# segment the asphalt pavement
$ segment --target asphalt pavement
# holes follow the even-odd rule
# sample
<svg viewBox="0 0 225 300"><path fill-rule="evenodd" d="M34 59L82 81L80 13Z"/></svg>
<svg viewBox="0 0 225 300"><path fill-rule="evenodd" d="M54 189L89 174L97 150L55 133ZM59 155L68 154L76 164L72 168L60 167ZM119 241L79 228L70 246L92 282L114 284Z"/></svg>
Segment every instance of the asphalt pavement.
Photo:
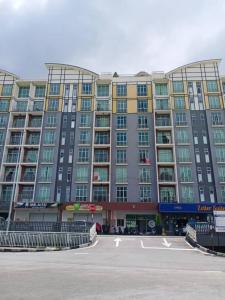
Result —
<svg viewBox="0 0 225 300"><path fill-rule="evenodd" d="M15 253L0 253L0 300L31 300L35 299L52 300L69 300L96 299L100 300L117 299L169 299L173 300L180 299L184 300L213 299L225 299L225 258L206 254L188 245L183 237L152 237L130 236L102 236L97 238L96 242L87 248L55 252Z"/></svg>

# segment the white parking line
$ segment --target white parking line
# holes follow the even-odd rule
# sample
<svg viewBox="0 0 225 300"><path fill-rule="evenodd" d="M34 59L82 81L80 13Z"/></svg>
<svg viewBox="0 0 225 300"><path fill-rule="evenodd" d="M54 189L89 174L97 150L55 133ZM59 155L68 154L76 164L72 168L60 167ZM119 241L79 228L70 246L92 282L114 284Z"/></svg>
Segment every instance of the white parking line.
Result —
<svg viewBox="0 0 225 300"><path fill-rule="evenodd" d="M198 251L198 249L182 248L176 248L162 247L148 246L144 246L142 239L140 242L141 242L141 248L145 249L158 250L164 250L179 251Z"/></svg>

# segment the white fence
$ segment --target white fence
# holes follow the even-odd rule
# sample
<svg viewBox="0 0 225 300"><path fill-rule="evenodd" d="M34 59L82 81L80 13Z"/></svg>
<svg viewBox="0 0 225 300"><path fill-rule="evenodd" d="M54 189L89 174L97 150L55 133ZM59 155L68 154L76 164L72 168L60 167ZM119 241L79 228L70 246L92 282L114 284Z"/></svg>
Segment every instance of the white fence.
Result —
<svg viewBox="0 0 225 300"><path fill-rule="evenodd" d="M23 231L0 231L0 247L11 247L34 248L42 248L46 247L63 248L75 248L85 244L91 243L95 239L96 235L96 228L95 223L90 229L88 233L62 232L45 232Z"/></svg>

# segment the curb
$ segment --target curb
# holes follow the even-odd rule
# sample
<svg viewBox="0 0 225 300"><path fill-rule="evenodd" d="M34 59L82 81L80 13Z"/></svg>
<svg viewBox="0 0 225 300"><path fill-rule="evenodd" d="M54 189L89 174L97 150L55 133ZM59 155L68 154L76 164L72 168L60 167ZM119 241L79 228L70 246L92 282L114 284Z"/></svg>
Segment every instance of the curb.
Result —
<svg viewBox="0 0 225 300"><path fill-rule="evenodd" d="M93 243L91 242L87 243L84 244L80 245L79 245L75 247L62 247L64 248L48 247L32 248L28 248L10 247L0 247L0 252L35 252L43 252L58 251L73 250L71 249L83 248L87 247Z"/></svg>
<svg viewBox="0 0 225 300"><path fill-rule="evenodd" d="M186 236L185 238L187 242L191 244L192 246L197 248L206 253L216 255L214 256L225 257L225 253L215 251L202 246L196 242L192 240L189 236Z"/></svg>

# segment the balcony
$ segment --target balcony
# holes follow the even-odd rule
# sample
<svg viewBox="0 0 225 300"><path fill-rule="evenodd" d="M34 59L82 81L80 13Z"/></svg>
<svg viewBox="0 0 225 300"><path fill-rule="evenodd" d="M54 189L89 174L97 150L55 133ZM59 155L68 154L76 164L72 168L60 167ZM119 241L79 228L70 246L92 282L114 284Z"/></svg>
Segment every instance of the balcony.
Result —
<svg viewBox="0 0 225 300"><path fill-rule="evenodd" d="M166 127L167 126L171 126L171 120L169 116L156 116L156 126Z"/></svg>
<svg viewBox="0 0 225 300"><path fill-rule="evenodd" d="M33 197L33 190L29 191L21 191L18 196L18 201L25 202L25 201L28 202L32 201Z"/></svg>
<svg viewBox="0 0 225 300"><path fill-rule="evenodd" d="M97 163L108 163L109 161L109 151L107 150L95 150L94 157L94 162Z"/></svg>
<svg viewBox="0 0 225 300"><path fill-rule="evenodd" d="M98 102L97 100L96 111L101 112L109 112L110 110L110 106L108 101L103 100L99 100Z"/></svg>
<svg viewBox="0 0 225 300"><path fill-rule="evenodd" d="M12 134L10 138L10 140L9 144L12 145L18 145L22 144L22 134L21 136L15 135Z"/></svg>
<svg viewBox="0 0 225 300"><path fill-rule="evenodd" d="M29 120L28 127L33 127L34 128L41 127L42 123L42 118L41 117L39 118L32 118Z"/></svg>
<svg viewBox="0 0 225 300"><path fill-rule="evenodd" d="M12 125L12 128L24 128L25 124L25 118L14 118Z"/></svg>
<svg viewBox="0 0 225 300"><path fill-rule="evenodd" d="M38 132L37 134L33 133L31 134L29 134L27 138L26 143L28 145L38 145L40 141L40 135Z"/></svg>
<svg viewBox="0 0 225 300"><path fill-rule="evenodd" d="M165 173L161 173L159 176L159 181L162 182L175 182L175 178L174 174Z"/></svg>
<svg viewBox="0 0 225 300"><path fill-rule="evenodd" d="M7 164L8 163L17 163L19 156L19 152L13 153L9 153L9 151L6 159Z"/></svg>

